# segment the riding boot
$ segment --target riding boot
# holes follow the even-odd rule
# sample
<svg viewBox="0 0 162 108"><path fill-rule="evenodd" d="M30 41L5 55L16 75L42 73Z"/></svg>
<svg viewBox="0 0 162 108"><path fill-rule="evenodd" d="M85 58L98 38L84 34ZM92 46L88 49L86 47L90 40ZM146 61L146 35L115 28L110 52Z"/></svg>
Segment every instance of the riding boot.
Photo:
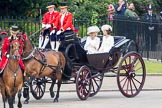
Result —
<svg viewBox="0 0 162 108"><path fill-rule="evenodd" d="M60 42L58 41L56 41L55 51L58 51L60 44Z"/></svg>
<svg viewBox="0 0 162 108"><path fill-rule="evenodd" d="M39 48L41 48L43 41L43 37L44 36L40 35L39 40Z"/></svg>
<svg viewBox="0 0 162 108"><path fill-rule="evenodd" d="M51 41L51 49L54 50L55 50L55 41Z"/></svg>
<svg viewBox="0 0 162 108"><path fill-rule="evenodd" d="M43 46L42 47L44 50L49 41L49 37L47 36L46 35Z"/></svg>

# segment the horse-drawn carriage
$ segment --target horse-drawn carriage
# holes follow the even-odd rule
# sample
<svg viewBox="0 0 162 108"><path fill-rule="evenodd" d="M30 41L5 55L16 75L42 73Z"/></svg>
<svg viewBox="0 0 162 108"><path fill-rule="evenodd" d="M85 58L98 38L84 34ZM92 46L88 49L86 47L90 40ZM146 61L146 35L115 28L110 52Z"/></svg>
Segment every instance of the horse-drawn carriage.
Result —
<svg viewBox="0 0 162 108"><path fill-rule="evenodd" d="M142 89L145 81L146 73L145 65L143 60L139 53L138 48L134 41L127 39L123 36L114 36L114 40L115 44L113 48L111 49L109 53L89 54L83 49L84 43L85 45L86 38L81 39L81 41L73 34L66 34L64 40L60 46L59 51L63 52L65 56L68 63L67 68L71 70L66 73L63 72L63 77L70 81L73 79L75 79L71 81L76 85L76 91L78 96L81 100L85 100L89 97L91 97L97 94L101 88L105 72L106 73L115 73L116 75L118 87L120 91L124 96L129 97L133 97L137 95ZM46 87L46 83L48 83L52 81L50 80L45 77L46 78L38 78L34 79L30 85L31 91L31 92L36 99L41 99L43 96L45 92ZM98 37L102 38L102 35Z"/></svg>
<svg viewBox="0 0 162 108"><path fill-rule="evenodd" d="M76 84L76 90L78 97L82 100L86 100L89 96L91 97L97 94L101 88L105 72L106 73L115 73L115 74L117 78L117 83L120 91L124 96L129 97L133 97L135 96L141 91L145 81L146 73L145 65L143 60L139 53L138 48L138 47L133 40L127 39L123 36L114 36L114 40L115 44L109 53L87 54L87 53L83 48L86 41L86 37L82 38L81 40L76 37L75 38L75 34L65 34L64 33L65 37L60 46L59 51L63 53L66 58L66 61L68 65L65 66L65 74L63 71L62 76L63 74L62 79L65 79L69 81L65 83L72 83ZM32 95L37 99L41 99L43 96L45 92L46 86L47 83L51 83L51 81L46 77L42 77L44 78L36 78L32 80L31 79L30 87ZM23 59L31 59L33 56L36 50L40 50L38 49L31 49L26 52L23 53L30 53L28 54L30 55ZM6 32L1 35L6 35L7 32ZM53 98L55 96L50 92ZM101 38L103 37L101 36L97 36ZM26 44L29 45L30 43ZM39 59L38 62L40 62Z"/></svg>

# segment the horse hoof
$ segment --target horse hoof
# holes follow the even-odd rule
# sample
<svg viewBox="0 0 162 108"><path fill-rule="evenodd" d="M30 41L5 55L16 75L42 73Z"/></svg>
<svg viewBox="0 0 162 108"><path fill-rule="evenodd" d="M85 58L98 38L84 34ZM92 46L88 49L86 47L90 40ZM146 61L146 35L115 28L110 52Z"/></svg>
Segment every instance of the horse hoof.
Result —
<svg viewBox="0 0 162 108"><path fill-rule="evenodd" d="M24 104L28 104L30 102L26 100L25 102L24 100Z"/></svg>
<svg viewBox="0 0 162 108"><path fill-rule="evenodd" d="M22 108L22 104L20 104L16 107L21 108Z"/></svg>
<svg viewBox="0 0 162 108"><path fill-rule="evenodd" d="M54 98L55 94L54 92L50 92L51 98Z"/></svg>
<svg viewBox="0 0 162 108"><path fill-rule="evenodd" d="M54 101L54 103L58 102L58 99L54 99L53 103Z"/></svg>

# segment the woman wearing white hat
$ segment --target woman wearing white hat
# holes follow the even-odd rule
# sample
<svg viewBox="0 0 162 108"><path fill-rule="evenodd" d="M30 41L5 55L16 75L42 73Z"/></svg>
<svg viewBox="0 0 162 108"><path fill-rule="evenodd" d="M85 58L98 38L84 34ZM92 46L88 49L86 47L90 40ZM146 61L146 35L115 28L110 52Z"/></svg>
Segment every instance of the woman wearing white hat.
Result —
<svg viewBox="0 0 162 108"><path fill-rule="evenodd" d="M103 37L104 35L101 46L99 49L99 51L100 53L109 52L110 50L114 45L114 40L113 36L110 35L112 31L112 27L109 25L103 25L101 28L101 29L103 33Z"/></svg>
<svg viewBox="0 0 162 108"><path fill-rule="evenodd" d="M87 34L91 36L88 36L86 42L86 43L84 47L85 50L89 52L86 53L90 54L97 53L100 43L100 41L99 37L97 37L98 32L100 31L98 27L96 26L90 26L92 27L88 27L88 31Z"/></svg>

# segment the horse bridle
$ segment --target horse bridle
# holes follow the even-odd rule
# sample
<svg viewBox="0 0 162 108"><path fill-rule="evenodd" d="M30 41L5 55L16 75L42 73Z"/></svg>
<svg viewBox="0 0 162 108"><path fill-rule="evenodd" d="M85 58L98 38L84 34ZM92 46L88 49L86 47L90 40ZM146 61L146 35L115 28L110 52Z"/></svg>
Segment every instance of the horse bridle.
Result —
<svg viewBox="0 0 162 108"><path fill-rule="evenodd" d="M12 54L9 54L9 58L15 59L19 60L18 59L22 57L19 55L18 56L14 54L10 55ZM18 47L14 49L13 48L13 52L18 51L19 53L20 48ZM10 51L11 47L13 47L13 45L10 45L10 49L9 49Z"/></svg>

